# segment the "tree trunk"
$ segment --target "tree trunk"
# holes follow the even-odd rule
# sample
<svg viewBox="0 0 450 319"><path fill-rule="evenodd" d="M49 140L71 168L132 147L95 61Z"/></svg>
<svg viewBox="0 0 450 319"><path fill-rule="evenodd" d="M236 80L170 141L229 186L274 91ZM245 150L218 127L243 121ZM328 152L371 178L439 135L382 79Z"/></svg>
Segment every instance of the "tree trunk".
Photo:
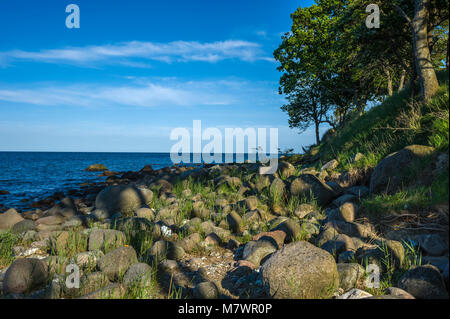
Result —
<svg viewBox="0 0 450 319"><path fill-rule="evenodd" d="M399 92L403 89L406 75L406 70L404 69L402 69L402 71L398 87L398 92Z"/></svg>
<svg viewBox="0 0 450 319"><path fill-rule="evenodd" d="M320 123L316 121L315 124L315 128L316 142L317 146L320 142L320 140L319 127Z"/></svg>
<svg viewBox="0 0 450 319"><path fill-rule="evenodd" d="M390 72L386 67L385 72L387 79L387 92L389 96L392 96L393 94L393 89L391 73Z"/></svg>
<svg viewBox="0 0 450 319"><path fill-rule="evenodd" d="M429 0L415 0L415 15L411 22L413 37L413 44L417 71L419 78L422 99L425 101L429 100L437 91L439 87L439 84L437 80L436 74L431 61L431 57L428 44L428 38L427 25Z"/></svg>
<svg viewBox="0 0 450 319"><path fill-rule="evenodd" d="M446 62L446 67L448 70L449 64L449 57L450 41L450 37L449 35L447 42L447 47Z"/></svg>

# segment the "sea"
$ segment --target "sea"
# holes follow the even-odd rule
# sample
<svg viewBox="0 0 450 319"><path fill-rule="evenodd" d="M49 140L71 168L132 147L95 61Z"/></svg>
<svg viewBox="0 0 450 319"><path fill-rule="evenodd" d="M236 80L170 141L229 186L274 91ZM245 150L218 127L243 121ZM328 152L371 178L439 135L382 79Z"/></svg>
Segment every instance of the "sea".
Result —
<svg viewBox="0 0 450 319"><path fill-rule="evenodd" d="M0 190L9 191L9 195L0 195L0 204L8 208L22 206L21 200L26 198L30 201L38 200L52 195L56 192L64 192L70 189L77 189L81 183L105 181L106 177L98 177L102 172L90 172L84 171L89 165L98 163L103 164L111 171L119 172L138 171L149 164L155 169L171 166L170 153L113 153L79 152L0 152Z"/></svg>
<svg viewBox="0 0 450 319"><path fill-rule="evenodd" d="M101 172L88 172L84 170L92 164L104 164L111 171L117 172L138 171L146 165L152 165L154 170L173 165L169 153L126 153L84 152L0 152L0 191L8 191L8 195L0 195L0 208L20 208L28 205L21 202L24 198L29 203L46 198L57 192L66 193L67 190L80 188L80 184L105 181L106 177L100 177ZM225 161L225 154L222 154L222 161ZM248 159L248 154L244 154L244 159Z"/></svg>

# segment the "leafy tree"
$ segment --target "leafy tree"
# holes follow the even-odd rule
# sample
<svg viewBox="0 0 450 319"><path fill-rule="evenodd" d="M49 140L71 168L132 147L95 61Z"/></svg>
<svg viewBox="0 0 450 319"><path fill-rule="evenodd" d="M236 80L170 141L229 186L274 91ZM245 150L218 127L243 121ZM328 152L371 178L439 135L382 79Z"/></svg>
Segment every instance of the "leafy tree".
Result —
<svg viewBox="0 0 450 319"><path fill-rule="evenodd" d="M274 56L281 64L277 69L283 73L280 79L279 93L286 95L289 103L281 108L291 116L290 123L291 127L296 127L303 130L314 122L316 129L316 139L319 143L319 124L326 122L333 126L337 125L338 120L346 116L342 110L347 110L352 102L345 93L332 91L336 88L335 81L336 75L333 69L333 60L339 58L339 53L334 49L336 40L331 37L330 31L338 16L332 16L331 11L340 11L346 1L338 0L326 0L305 8L299 7L291 16L293 23L290 32L284 34L281 45L274 51Z"/></svg>
<svg viewBox="0 0 450 319"><path fill-rule="evenodd" d="M289 103L282 106L282 110L289 114L289 124L291 128L299 128L301 133L314 124L315 131L316 143L319 144L320 142L319 128L320 124L325 123L333 124L327 115L329 112L329 108L328 104L322 102L317 80L315 84L311 81L310 83L306 83L289 95L288 99Z"/></svg>
<svg viewBox="0 0 450 319"><path fill-rule="evenodd" d="M439 87L432 60L432 51L435 41L434 37L436 34L435 30L448 20L449 16L448 6L449 4L448 0L413 0L414 6L414 10L412 14L405 11L404 6L412 1L404 1L394 4L395 9L407 22L411 30L413 41L413 45L415 65L419 78L422 100L429 100L437 91Z"/></svg>

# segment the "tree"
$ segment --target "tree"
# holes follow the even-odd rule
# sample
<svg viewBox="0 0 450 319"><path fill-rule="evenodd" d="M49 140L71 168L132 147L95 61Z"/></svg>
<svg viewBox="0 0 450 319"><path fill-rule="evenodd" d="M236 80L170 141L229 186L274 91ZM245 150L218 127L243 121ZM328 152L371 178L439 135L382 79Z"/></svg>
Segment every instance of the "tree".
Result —
<svg viewBox="0 0 450 319"><path fill-rule="evenodd" d="M398 91L403 88L412 67L411 60L411 35L409 28L403 20L399 19L390 2L376 0L370 3L377 5L381 13L380 20L380 28L368 29L364 22L368 14L366 11L367 1L361 0L355 0L350 2L341 13L341 17L335 25L332 31L334 35L338 39L336 49L343 53L336 68L347 68L354 80L359 80L358 95L365 95L367 99L373 100L386 95L392 96L395 87Z"/></svg>
<svg viewBox="0 0 450 319"><path fill-rule="evenodd" d="M333 124L327 116L329 109L329 105L322 103L317 81L309 81L309 83L304 79L303 85L298 87L295 91L290 94L288 98L289 103L282 106L282 110L288 113L289 117L289 124L291 128L299 128L301 133L314 124L315 131L316 143L319 144L320 140L319 126L323 123Z"/></svg>
<svg viewBox="0 0 450 319"><path fill-rule="evenodd" d="M277 69L283 73L280 79L279 93L286 95L289 103L281 108L290 115L290 126L305 129L305 125L314 123L316 131L316 140L319 141L319 125L325 121L335 126L330 113L337 115L334 119L342 118L343 112L353 101L343 98L350 95L332 91L337 87L333 61L338 57L339 53L334 48L336 40L331 37L330 30L337 17L331 15L332 10L339 11L345 1L339 0L325 0L306 8L299 7L291 16L292 22L291 31L283 35L281 44L274 52L274 58L282 64Z"/></svg>
<svg viewBox="0 0 450 319"><path fill-rule="evenodd" d="M432 49L433 39L432 40L433 31L433 27L439 26L443 21L448 20L448 1L434 0L414 0L414 12L412 18L404 11L400 5L396 4L394 6L396 9L404 18L408 23L412 32L415 64L419 79L422 100L427 101L437 92L439 85L432 61L430 44Z"/></svg>

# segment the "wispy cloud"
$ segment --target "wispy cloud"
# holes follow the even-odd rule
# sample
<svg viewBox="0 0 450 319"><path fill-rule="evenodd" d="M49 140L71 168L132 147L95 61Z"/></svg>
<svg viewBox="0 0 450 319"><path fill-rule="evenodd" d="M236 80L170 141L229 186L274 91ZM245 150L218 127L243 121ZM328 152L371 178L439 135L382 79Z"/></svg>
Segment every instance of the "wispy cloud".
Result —
<svg viewBox="0 0 450 319"><path fill-rule="evenodd" d="M32 61L48 63L74 64L88 66L92 66L98 64L124 64L129 66L142 67L149 66L142 61L158 61L166 63L198 61L212 63L229 59L236 59L241 61L250 62L261 60L272 61L271 57L265 55L261 47L258 43L239 40L226 40L228 41L205 42L205 43L193 41L177 41L166 43L145 42L135 41L95 46L73 47L35 51L31 51L15 50L0 52L0 65L5 67L16 61Z"/></svg>
<svg viewBox="0 0 450 319"><path fill-rule="evenodd" d="M256 83L241 80L231 79L208 81L183 81L171 78L150 81L146 79L134 79L122 85L87 84L79 84L65 85L56 83L36 84L27 84L27 86L0 87L0 103L5 102L49 106L72 106L91 107L114 106L149 107L166 107L177 106L186 107L208 105L206 106L229 105L244 103L250 103L254 105L272 103L279 104L279 97L274 89L270 87L274 84L264 82Z"/></svg>

